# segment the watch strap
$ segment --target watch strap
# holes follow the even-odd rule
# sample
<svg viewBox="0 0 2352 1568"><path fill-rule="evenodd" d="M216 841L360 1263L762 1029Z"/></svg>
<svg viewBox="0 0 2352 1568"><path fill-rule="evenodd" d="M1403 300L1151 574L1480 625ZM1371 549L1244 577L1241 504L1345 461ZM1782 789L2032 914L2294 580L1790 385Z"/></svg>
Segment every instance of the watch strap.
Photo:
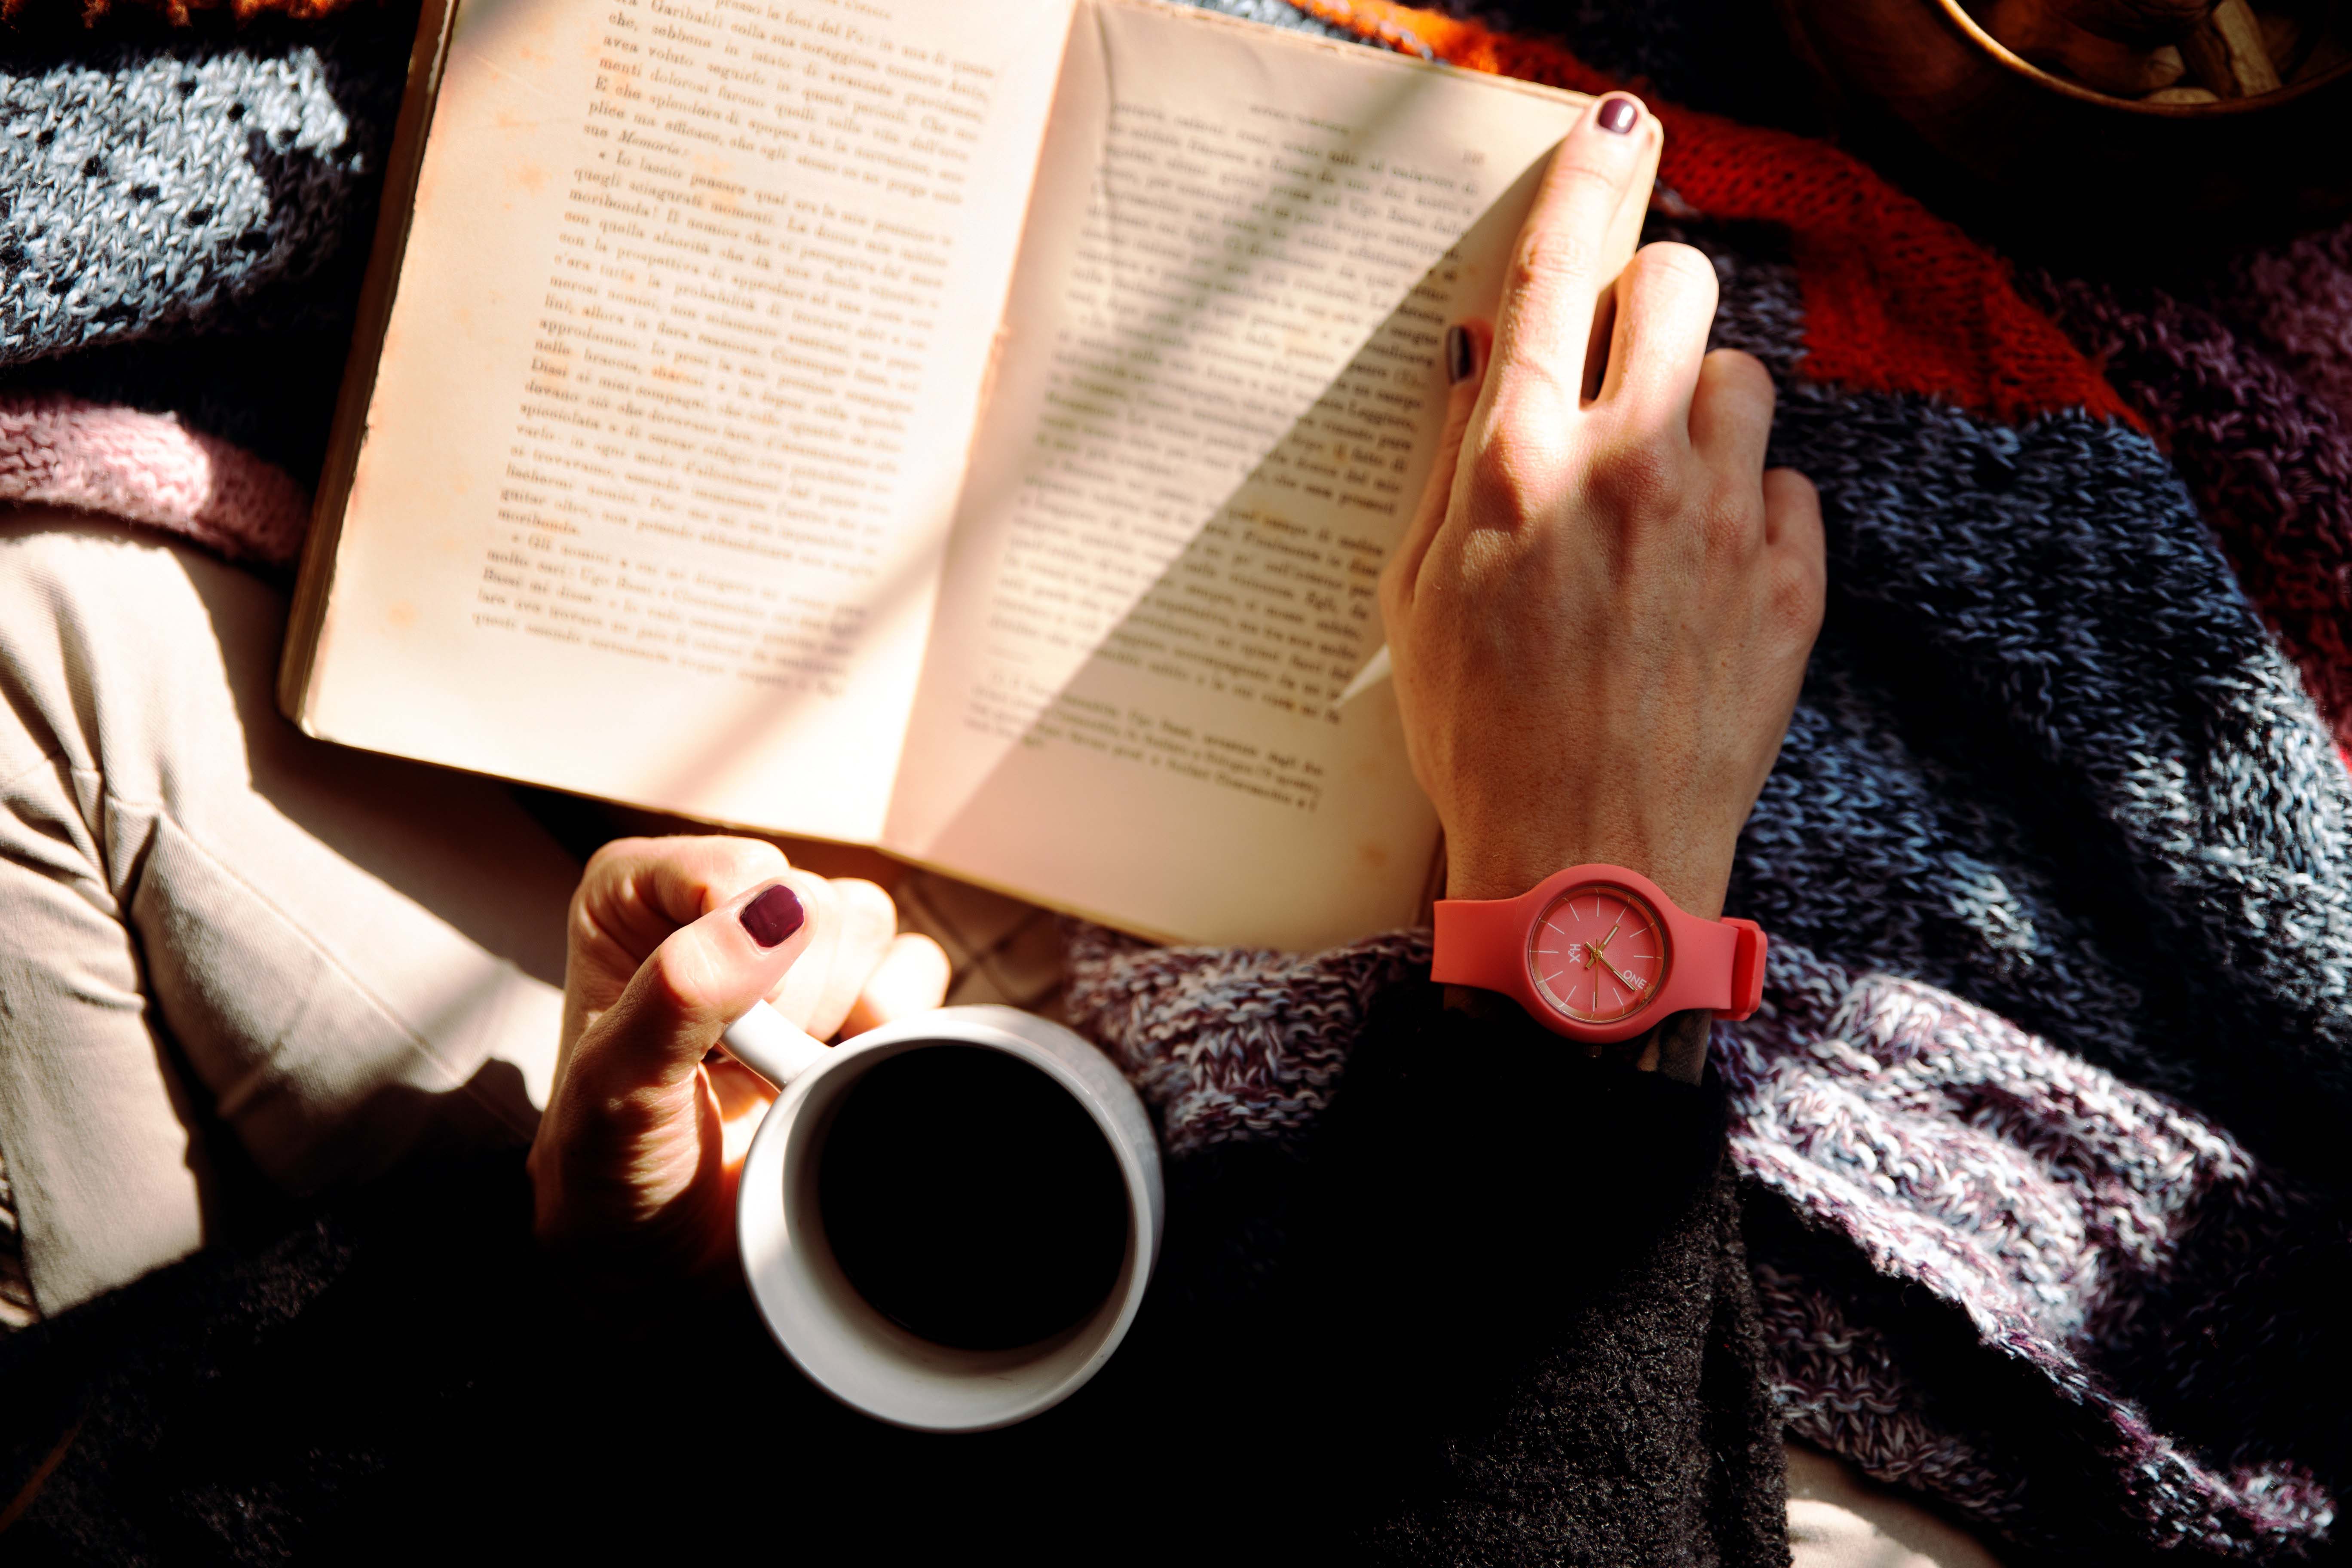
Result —
<svg viewBox="0 0 2352 1568"><path fill-rule="evenodd" d="M1767 938L1757 923L1731 916L1714 921L1685 913L1648 879L1617 867L1588 865L1559 872L1517 898L1494 900L1444 900L1434 904L1432 980L1439 984L1470 986L1511 996L1538 1017L1555 1019L1558 1014L1538 993L1527 963L1529 928L1561 889L1582 879L1626 886L1651 901L1666 925L1674 956L1664 986L1639 1016L1645 1028L1675 1013L1702 1009L1727 1020L1745 1019L1760 1005ZM1587 1026L1615 1034L1616 1026Z"/></svg>
<svg viewBox="0 0 2352 1568"><path fill-rule="evenodd" d="M1512 900L1445 900L1434 905L1432 981L1441 984L1466 985L1525 999L1529 987L1526 956L1527 931L1535 911L1528 894Z"/></svg>

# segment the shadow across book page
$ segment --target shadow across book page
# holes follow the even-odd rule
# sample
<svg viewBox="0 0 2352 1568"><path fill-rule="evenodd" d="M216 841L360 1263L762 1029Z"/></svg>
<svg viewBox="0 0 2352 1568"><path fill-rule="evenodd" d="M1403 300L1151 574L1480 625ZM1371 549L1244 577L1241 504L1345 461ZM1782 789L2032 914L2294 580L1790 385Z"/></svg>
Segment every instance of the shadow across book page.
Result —
<svg viewBox="0 0 2352 1568"><path fill-rule="evenodd" d="M1438 837L1385 686L1338 701L1381 641L1375 578L1425 486L1445 406L1442 336L1450 321L1490 314L1543 163L1584 100L1140 0L977 8L925 0L618 0L592 9L541 0L467 0L457 19L389 320L351 490L306 564L306 592L324 595L317 648L289 694L305 725L326 737L746 826L861 843L1034 900L1160 937L1310 948L1411 921L1425 895Z"/></svg>

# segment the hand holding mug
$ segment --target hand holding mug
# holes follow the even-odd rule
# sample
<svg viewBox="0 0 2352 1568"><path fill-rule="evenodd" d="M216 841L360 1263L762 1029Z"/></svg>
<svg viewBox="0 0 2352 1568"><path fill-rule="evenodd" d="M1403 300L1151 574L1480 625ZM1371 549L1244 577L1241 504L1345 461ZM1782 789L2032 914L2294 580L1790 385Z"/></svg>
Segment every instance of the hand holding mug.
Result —
<svg viewBox="0 0 2352 1568"><path fill-rule="evenodd" d="M759 841L710 837L621 841L594 857L573 899L564 1031L555 1085L530 1158L540 1238L606 1273L647 1281L745 1279L778 1342L816 1384L877 1418L933 1431L976 1431L1026 1418L1083 1386L1113 1353L1135 1318L1157 1254L1163 1199L1151 1126L1140 1100L1106 1057L1061 1026L1002 1006L937 1010L948 980L947 958L928 938L895 936L895 910L878 887L811 877ZM835 1050L816 1044L845 1024L859 1039ZM734 1061L706 1059L720 1039L763 1079Z"/></svg>
<svg viewBox="0 0 2352 1568"><path fill-rule="evenodd" d="M693 837L615 841L593 858L571 902L563 1031L553 1086L530 1158L537 1231L542 1242L655 1279L733 1277L735 1183L749 1137L774 1094L752 1074L729 1062L704 1060L729 1024L762 998L820 1040L938 1006L949 980L946 955L926 937L898 935L889 896L871 882L826 879L793 868L772 844L739 837Z"/></svg>
<svg viewBox="0 0 2352 1568"><path fill-rule="evenodd" d="M1688 246L1651 244L1613 283L1596 264L1655 125L1629 97L1598 102L1559 149L1517 247L1497 324L1461 327L1448 343L1455 384L1446 439L1422 508L1382 578L1382 602L1412 762L1446 830L1451 898L1509 899L1565 867L1600 861L1644 871L1685 911L1709 919L1720 913L1736 841L1781 744L1822 611L1824 568L1820 502L1801 474L1763 468L1775 398L1769 374L1748 354L1705 350L1717 298L1712 264ZM1613 310L1604 376L1589 387L1588 341Z"/></svg>

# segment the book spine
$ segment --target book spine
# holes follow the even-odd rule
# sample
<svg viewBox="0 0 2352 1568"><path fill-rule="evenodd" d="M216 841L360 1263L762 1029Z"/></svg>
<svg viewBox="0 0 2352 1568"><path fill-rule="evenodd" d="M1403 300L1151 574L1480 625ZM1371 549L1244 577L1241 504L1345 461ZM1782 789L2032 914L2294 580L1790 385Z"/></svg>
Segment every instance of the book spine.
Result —
<svg viewBox="0 0 2352 1568"><path fill-rule="evenodd" d="M388 162L370 261L291 606L277 693L280 710L307 733L312 733L308 713L312 674L328 614L341 526L367 426L381 352L408 241L424 154L460 0L425 0L410 58L406 86Z"/></svg>

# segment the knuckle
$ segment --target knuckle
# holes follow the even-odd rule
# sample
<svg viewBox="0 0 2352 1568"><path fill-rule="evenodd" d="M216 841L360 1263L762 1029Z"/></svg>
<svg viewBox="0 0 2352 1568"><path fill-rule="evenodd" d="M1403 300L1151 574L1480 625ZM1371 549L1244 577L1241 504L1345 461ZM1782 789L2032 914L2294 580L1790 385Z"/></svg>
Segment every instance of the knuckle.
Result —
<svg viewBox="0 0 2352 1568"><path fill-rule="evenodd" d="M670 864L673 874L684 876L700 888L704 909L711 908L761 882L781 875L789 866L781 850L764 841L741 837L711 835L677 840L672 844Z"/></svg>
<svg viewBox="0 0 2352 1568"><path fill-rule="evenodd" d="M647 850L650 841L641 838L631 837L611 840L602 845L591 855L583 874L583 882L610 876L617 865L625 864L640 857Z"/></svg>
<svg viewBox="0 0 2352 1568"><path fill-rule="evenodd" d="M1571 424L1565 413L1574 403L1563 402L1548 382L1538 377L1535 384L1522 379L1496 398L1490 421L1470 452L1465 466L1473 502L1480 509L1528 510L1569 461L1568 440Z"/></svg>
<svg viewBox="0 0 2352 1568"><path fill-rule="evenodd" d="M1769 469L1762 479L1769 504L1792 510L1817 522L1822 510L1820 491L1811 479L1802 472L1790 467Z"/></svg>
<svg viewBox="0 0 2352 1568"><path fill-rule="evenodd" d="M761 879L779 874L790 865L782 850L772 844L761 839L730 836L715 837L708 841L709 851L714 863L730 870L754 873Z"/></svg>
<svg viewBox="0 0 2352 1568"><path fill-rule="evenodd" d="M1825 611L1825 577L1816 562L1783 553L1775 564L1770 582L1769 606L1770 613L1782 629L1809 646L1821 626Z"/></svg>
<svg viewBox="0 0 2352 1568"><path fill-rule="evenodd" d="M1638 255L1629 273L1625 294L1625 321L1637 353L1651 356L1665 355L1679 364L1686 359L1696 369L1715 321L1718 293L1713 268L1703 254L1685 247L1661 244L1649 247Z"/></svg>
<svg viewBox="0 0 2352 1568"><path fill-rule="evenodd" d="M1575 225L1555 225L1531 229L1516 250L1508 274L1507 293L1551 299L1565 289L1596 284L1600 261L1600 242ZM1598 182L1601 176L1577 170L1563 177L1570 181L1588 179Z"/></svg>
<svg viewBox="0 0 2352 1568"><path fill-rule="evenodd" d="M1682 465L1657 440L1626 439L1607 443L1592 455L1586 470L1586 489L1601 506L1627 518L1678 514L1684 508L1687 489Z"/></svg>
<svg viewBox="0 0 2352 1568"><path fill-rule="evenodd" d="M1645 246L1636 254L1633 266L1637 282L1675 289L1714 291L1718 286L1718 277L1713 262L1704 252L1685 244L1671 241L1660 241Z"/></svg>
<svg viewBox="0 0 2352 1568"><path fill-rule="evenodd" d="M907 933L894 943L892 956L902 974L911 971L917 973L924 984L928 994L935 1001L944 996L953 980L953 963L950 956L940 942L927 933Z"/></svg>
<svg viewBox="0 0 2352 1568"><path fill-rule="evenodd" d="M567 913L567 948L574 954L601 940L604 933L592 906L585 885L574 890Z"/></svg>
<svg viewBox="0 0 2352 1568"><path fill-rule="evenodd" d="M649 1001L667 1013L679 1016L695 1016L709 1009L712 1005L709 969L697 947L675 936L656 949L644 969Z"/></svg>
<svg viewBox="0 0 2352 1568"><path fill-rule="evenodd" d="M1552 443L1538 441L1522 424L1499 424L1478 447L1472 458L1470 479L1477 519L1517 525L1527 521L1534 512L1539 476L1548 470L1553 459Z"/></svg>
<svg viewBox="0 0 2352 1568"><path fill-rule="evenodd" d="M1710 555L1743 555L1761 545L1764 532L1764 520L1760 494L1752 495L1733 487L1717 486L1703 503L1703 527Z"/></svg>
<svg viewBox="0 0 2352 1568"><path fill-rule="evenodd" d="M1562 147L1549 175L1549 194L1562 211L1558 220L1540 226L1545 232L1573 228L1582 214L1576 209L1581 205L1598 205L1602 212L1612 211L1622 189L1620 178L1607 169L1581 158L1570 145Z"/></svg>
<svg viewBox="0 0 2352 1568"><path fill-rule="evenodd" d="M832 885L843 921L845 937L872 945L883 944L896 933L898 920L895 903L888 893L876 882L861 879L835 879Z"/></svg>
<svg viewBox="0 0 2352 1568"><path fill-rule="evenodd" d="M1769 408L1776 399L1777 391L1769 369L1754 354L1735 348L1718 348L1708 351L1704 363L1705 374L1717 383L1721 391L1734 396L1757 401Z"/></svg>

